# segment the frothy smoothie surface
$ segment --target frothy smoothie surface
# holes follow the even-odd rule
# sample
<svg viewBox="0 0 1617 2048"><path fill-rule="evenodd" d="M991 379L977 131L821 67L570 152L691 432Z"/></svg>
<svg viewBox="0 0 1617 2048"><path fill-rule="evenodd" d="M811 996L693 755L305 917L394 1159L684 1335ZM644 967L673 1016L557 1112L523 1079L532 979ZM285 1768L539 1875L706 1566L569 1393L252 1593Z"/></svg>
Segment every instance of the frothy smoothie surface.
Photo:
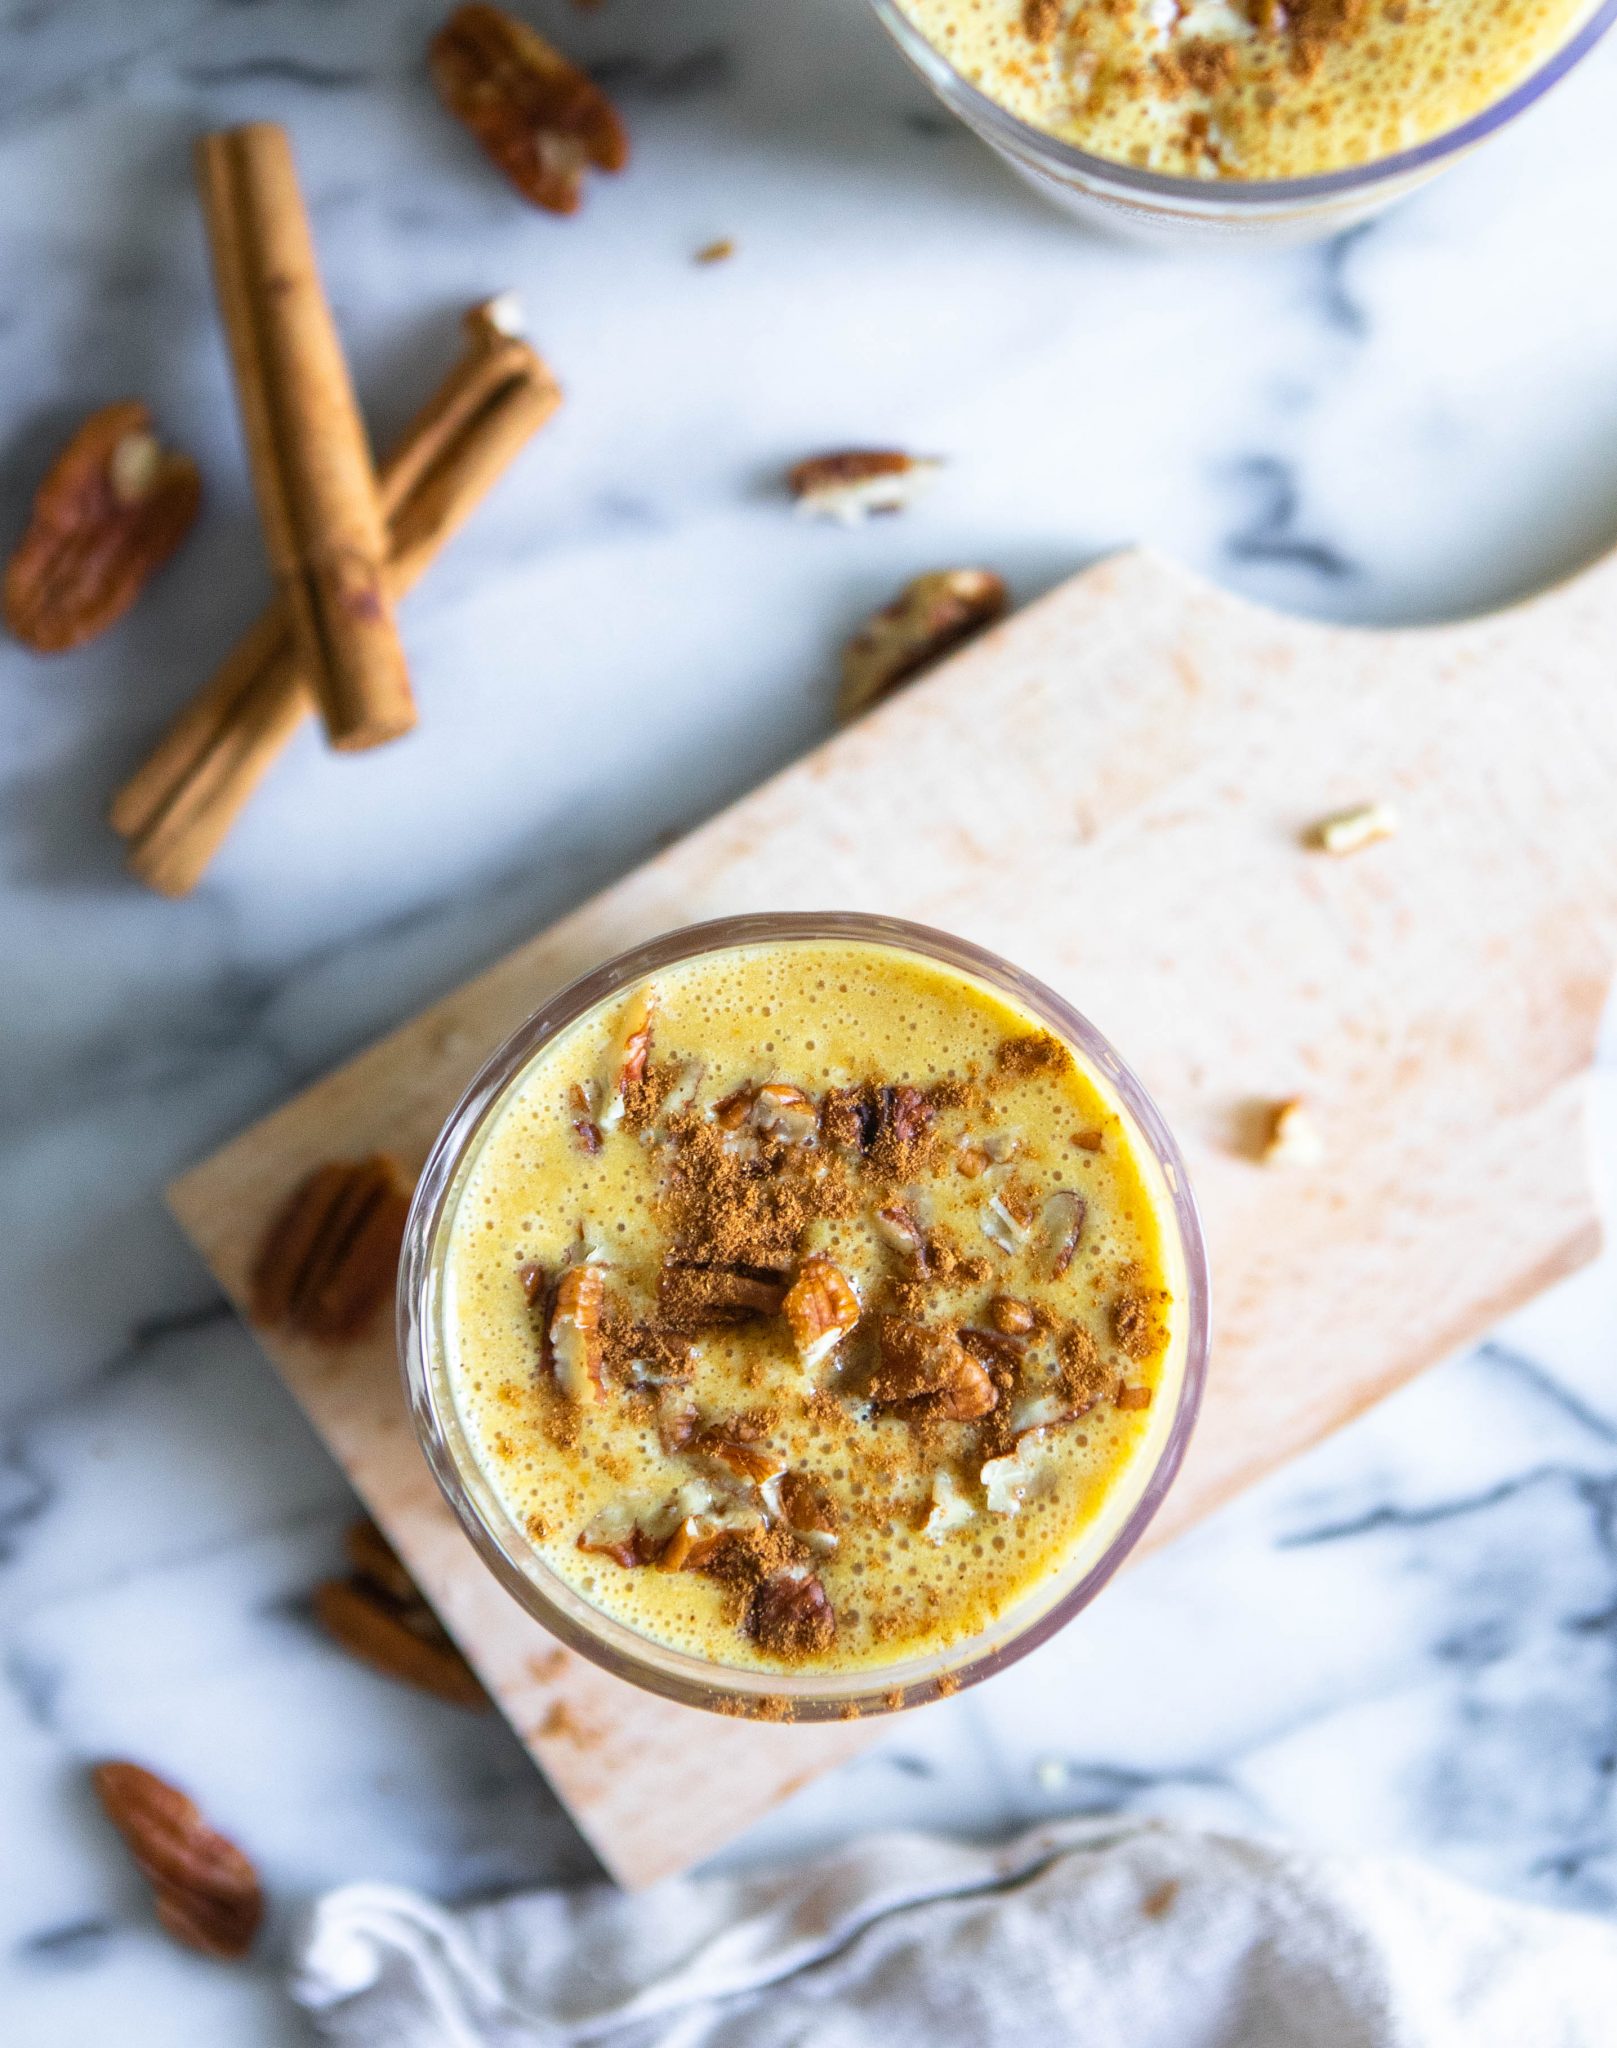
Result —
<svg viewBox="0 0 1617 2048"><path fill-rule="evenodd" d="M915 26L965 79L1022 120L1097 156L1175 176L1266 180L1307 176L1370 162L1432 139L1486 109L1523 81L1563 45L1593 10L1592 0L899 0Z"/></svg>
<svg viewBox="0 0 1617 2048"><path fill-rule="evenodd" d="M646 1636L723 1666L865 1672L968 1641L1067 1567L1100 1552L1137 1500L1171 1423L1185 1346L1182 1256L1161 1171L1104 1077L1004 996L964 974L882 944L804 939L741 947L678 964L584 1016L536 1057L492 1114L465 1168L446 1224L444 1342L453 1395L485 1476L543 1560L590 1602Z"/></svg>

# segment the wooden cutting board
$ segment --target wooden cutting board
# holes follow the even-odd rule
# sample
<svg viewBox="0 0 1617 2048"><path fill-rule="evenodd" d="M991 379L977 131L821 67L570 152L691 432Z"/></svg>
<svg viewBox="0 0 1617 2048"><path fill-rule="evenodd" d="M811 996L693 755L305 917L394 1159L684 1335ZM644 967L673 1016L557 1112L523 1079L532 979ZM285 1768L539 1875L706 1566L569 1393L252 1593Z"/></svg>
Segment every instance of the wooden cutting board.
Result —
<svg viewBox="0 0 1617 2048"><path fill-rule="evenodd" d="M314 1163L385 1146L418 1163L459 1092L494 1044L551 991L625 946L689 921L742 911L833 908L885 912L952 930L1026 965L1089 1014L1140 1071L1183 1143L1205 1213L1213 1268L1215 1345L1206 1405L1185 1468L1150 1538L1159 1543L1595 1254L1600 1230L1587 1178L1581 1098L1617 945L1617 558L1510 612L1450 628L1377 634L1320 627L1254 609L1151 555L1134 551L1080 575L240 1137L173 1187L174 1211L237 1301L267 1216ZM786 1728L728 1722L641 1694L552 1643L484 1571L438 1494L410 1432L390 1339L338 1354L269 1336L264 1346L609 1870L632 1886L694 1863L878 1730L873 1726ZM1397 806L1400 836L1345 860L1308 850L1304 837L1320 816L1371 798ZM1307 1097L1327 1148L1317 1168L1283 1170L1257 1161L1269 1105Z"/></svg>

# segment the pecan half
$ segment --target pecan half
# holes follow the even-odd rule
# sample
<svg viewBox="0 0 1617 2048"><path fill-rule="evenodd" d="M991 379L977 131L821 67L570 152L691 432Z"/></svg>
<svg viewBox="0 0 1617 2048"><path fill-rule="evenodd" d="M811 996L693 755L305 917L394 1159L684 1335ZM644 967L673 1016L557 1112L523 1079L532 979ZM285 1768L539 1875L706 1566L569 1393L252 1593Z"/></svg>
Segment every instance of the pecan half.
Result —
<svg viewBox="0 0 1617 2048"><path fill-rule="evenodd" d="M556 1285L548 1327L548 1349L558 1386L569 1400L580 1405L598 1399L604 1390L604 1349L602 1339L602 1320L605 1303L605 1277L599 1267L585 1264L567 1268Z"/></svg>
<svg viewBox="0 0 1617 2048"><path fill-rule="evenodd" d="M93 1767L92 1784L102 1806L152 1890L158 1919L168 1932L185 1945L223 1959L238 1959L250 1950L263 1916L262 1892L253 1864L235 1844L211 1827L189 1796L145 1768L128 1761L107 1761Z"/></svg>
<svg viewBox="0 0 1617 2048"><path fill-rule="evenodd" d="M258 1324L333 1343L352 1341L365 1333L393 1289L412 1189L396 1159L380 1154L358 1161L331 1162L315 1170L296 1189L266 1232L251 1276L250 1313Z"/></svg>
<svg viewBox="0 0 1617 2048"><path fill-rule="evenodd" d="M749 1605L746 1622L747 1633L768 1653L784 1659L797 1659L826 1650L835 1639L836 1627L833 1607L817 1574L799 1567L788 1567L761 1580Z"/></svg>
<svg viewBox="0 0 1617 2048"><path fill-rule="evenodd" d="M858 1323L861 1311L859 1298L842 1270L827 1255L816 1253L805 1258L782 1304L802 1366L811 1370L820 1364Z"/></svg>
<svg viewBox="0 0 1617 2048"><path fill-rule="evenodd" d="M312 1601L315 1620L341 1649L383 1675L463 1707L482 1710L490 1704L482 1686L395 1558L392 1562L410 1590L402 1598L370 1575L325 1581L315 1588Z"/></svg>
<svg viewBox="0 0 1617 2048"><path fill-rule="evenodd" d="M850 640L843 655L836 715L845 722L859 716L1004 615L1008 599L1003 578L981 569L957 569L927 573L909 582L894 600L873 615Z"/></svg>
<svg viewBox="0 0 1617 2048"><path fill-rule="evenodd" d="M872 515L896 513L906 508L942 466L937 459L914 456L898 450L847 450L832 452L800 461L788 472L787 485L800 512L854 526Z"/></svg>
<svg viewBox="0 0 1617 2048"><path fill-rule="evenodd" d="M879 1406L906 1407L916 1403L946 1420L973 1421L992 1411L999 1396L989 1372L952 1334L895 1316L883 1315L878 1324L879 1361L871 1382L871 1397Z"/></svg>
<svg viewBox="0 0 1617 2048"><path fill-rule="evenodd" d="M728 1264L707 1264L670 1261L661 1270L658 1287L659 1314L668 1330L681 1333L748 1322L780 1313L787 1291L786 1277L770 1269Z"/></svg>
<svg viewBox="0 0 1617 2048"><path fill-rule="evenodd" d="M619 172L629 161L628 137L614 106L587 74L532 28L494 5L470 4L456 8L429 46L429 73L446 108L468 128L494 164L528 202L555 213L571 214L580 206L586 169Z"/></svg>
<svg viewBox="0 0 1617 2048"><path fill-rule="evenodd" d="M4 619L16 637L39 652L60 652L82 645L108 628L132 606L151 575L173 555L195 521L201 497L200 473L191 458L159 447L145 405L132 401L108 406L91 415L63 449L38 488L29 525L5 572Z"/></svg>

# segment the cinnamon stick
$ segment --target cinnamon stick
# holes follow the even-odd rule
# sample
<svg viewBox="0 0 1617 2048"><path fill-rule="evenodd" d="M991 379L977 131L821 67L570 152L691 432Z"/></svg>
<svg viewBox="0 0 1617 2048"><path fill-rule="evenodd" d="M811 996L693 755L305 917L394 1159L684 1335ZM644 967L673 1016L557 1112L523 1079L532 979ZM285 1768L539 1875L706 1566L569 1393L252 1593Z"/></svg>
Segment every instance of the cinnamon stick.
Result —
<svg viewBox="0 0 1617 2048"><path fill-rule="evenodd" d="M261 617L195 699L178 714L149 756L111 800L108 819L129 844L125 863L133 875L161 893L178 897L196 885L247 800L312 709L312 694L294 653L285 605L276 603ZM379 485L388 534L387 588L396 599L411 588L525 443L555 413L561 394L543 358L512 334L500 300L467 313L468 349L408 427L382 468Z"/></svg>
<svg viewBox="0 0 1617 2048"><path fill-rule="evenodd" d="M311 680L332 745L353 751L408 733L416 720L408 676L383 573L386 556L384 528L366 437L321 280L287 135L274 123L256 123L203 137L197 146L197 171L220 309L228 338L251 471L270 561L283 595L301 669Z"/></svg>

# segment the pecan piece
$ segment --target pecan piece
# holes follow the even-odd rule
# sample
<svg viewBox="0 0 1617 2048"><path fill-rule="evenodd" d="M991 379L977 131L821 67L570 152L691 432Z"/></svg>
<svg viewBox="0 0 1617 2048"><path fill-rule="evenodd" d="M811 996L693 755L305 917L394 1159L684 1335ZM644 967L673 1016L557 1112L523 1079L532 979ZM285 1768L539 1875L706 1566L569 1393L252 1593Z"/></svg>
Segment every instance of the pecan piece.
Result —
<svg viewBox="0 0 1617 2048"><path fill-rule="evenodd" d="M615 1503L599 1511L578 1535L576 1548L605 1555L627 1570L654 1562L663 1546L648 1536L635 1509L624 1503Z"/></svg>
<svg viewBox="0 0 1617 2048"><path fill-rule="evenodd" d="M806 1371L815 1369L857 1325L862 1311L858 1297L843 1271L826 1254L814 1253L805 1258L782 1304L800 1360Z"/></svg>
<svg viewBox="0 0 1617 2048"><path fill-rule="evenodd" d="M854 526L871 515L895 513L904 509L942 466L938 459L918 457L896 450L847 450L832 452L800 461L788 473L787 484L800 512Z"/></svg>
<svg viewBox="0 0 1617 2048"><path fill-rule="evenodd" d="M818 1575L802 1567L787 1567L762 1579L749 1604L746 1622L747 1633L767 1652L783 1659L797 1659L825 1651L835 1639L836 1627L833 1608Z"/></svg>
<svg viewBox="0 0 1617 2048"><path fill-rule="evenodd" d="M1114 1396L1114 1405L1120 1412L1142 1411L1152 1406L1153 1390L1150 1386L1120 1383Z"/></svg>
<svg viewBox="0 0 1617 2048"><path fill-rule="evenodd" d="M267 1231L251 1276L250 1313L258 1324L331 1343L349 1342L364 1334L393 1289L412 1189L397 1161L380 1153L359 1161L332 1162L317 1169L296 1188Z"/></svg>
<svg viewBox="0 0 1617 2048"><path fill-rule="evenodd" d="M665 1264L658 1279L659 1312L668 1330L684 1333L748 1322L779 1313L788 1290L785 1276L771 1269L728 1264L706 1264L671 1261Z"/></svg>
<svg viewBox="0 0 1617 2048"><path fill-rule="evenodd" d="M602 1339L602 1321L605 1304L605 1277L600 1267L584 1264L567 1268L556 1285L548 1325L548 1348L557 1383L565 1396L577 1405L597 1400L604 1391L604 1351Z"/></svg>
<svg viewBox="0 0 1617 2048"><path fill-rule="evenodd" d="M250 1950L264 1912L261 1889L253 1864L237 1846L210 1826L190 1797L149 1770L128 1761L106 1761L94 1767L91 1781L101 1804L152 1890L158 1918L167 1931L183 1944L218 1958L237 1959Z"/></svg>
<svg viewBox="0 0 1617 2048"><path fill-rule="evenodd" d="M28 527L6 570L3 611L11 632L38 652L60 652L82 645L108 628L132 606L151 575L173 555L194 522L201 499L200 474L191 458L161 448L152 432L148 408L134 401L107 406L88 417L57 458L39 486Z"/></svg>
<svg viewBox="0 0 1617 2048"><path fill-rule="evenodd" d="M1037 1324L1037 1317L1031 1305L1017 1298L1005 1295L997 1295L988 1304L988 1319L997 1333L1014 1337L1025 1337L1032 1334Z"/></svg>
<svg viewBox="0 0 1617 2048"><path fill-rule="evenodd" d="M871 1398L880 1406L907 1407L914 1403L947 1420L968 1421L980 1419L995 1407L999 1393L987 1369L951 1333L885 1314L878 1325L879 1361L871 1382Z"/></svg>
<svg viewBox="0 0 1617 2048"><path fill-rule="evenodd" d="M837 717L845 723L861 715L1004 615L1008 598L1003 578L983 569L958 569L926 573L907 584L897 597L871 617L850 640L842 656L841 683L836 706Z"/></svg>
<svg viewBox="0 0 1617 2048"><path fill-rule="evenodd" d="M1271 1114L1270 1129L1261 1153L1264 1165L1280 1167L1307 1167L1318 1165L1325 1156L1324 1142L1306 1102L1301 1097L1293 1097L1276 1104Z"/></svg>
<svg viewBox="0 0 1617 2048"><path fill-rule="evenodd" d="M615 108L588 75L533 29L492 4L468 4L455 9L429 46L429 73L444 105L468 128L494 164L528 202L555 213L570 214L580 206L586 168L617 173L629 160L628 138Z"/></svg>
<svg viewBox="0 0 1617 2048"><path fill-rule="evenodd" d="M781 1476L775 1492L780 1520L813 1551L828 1552L837 1548L839 1519L835 1503L823 1485L808 1472L790 1469Z"/></svg>
<svg viewBox="0 0 1617 2048"><path fill-rule="evenodd" d="M687 1447L690 1452L712 1459L736 1476L761 1485L779 1477L784 1468L784 1460L766 1443L768 1422L759 1415L739 1414L696 1430L690 1438Z"/></svg>
<svg viewBox="0 0 1617 2048"><path fill-rule="evenodd" d="M466 1708L483 1709L490 1703L479 1681L389 1549L392 1568L385 1582L368 1569L352 1578L327 1580L315 1588L312 1605L315 1619L330 1638L349 1655L387 1677Z"/></svg>
<svg viewBox="0 0 1617 2048"><path fill-rule="evenodd" d="M1053 1193L1044 1204L1041 1221L1044 1243L1050 1257L1050 1275L1058 1279L1070 1269L1079 1246L1087 1217L1087 1200L1075 1191L1062 1189Z"/></svg>
<svg viewBox="0 0 1617 2048"><path fill-rule="evenodd" d="M818 1124L818 1111L813 1101L801 1088L789 1083L772 1082L761 1085L756 1092L750 1114L751 1122L763 1134L786 1144L803 1144L816 1135Z"/></svg>
<svg viewBox="0 0 1617 2048"><path fill-rule="evenodd" d="M620 1022L615 1058L605 1108L596 1120L601 1130L612 1130L627 1122L640 1122L636 1112L642 1108L651 1051L656 1005L655 992L645 988L630 998Z"/></svg>

